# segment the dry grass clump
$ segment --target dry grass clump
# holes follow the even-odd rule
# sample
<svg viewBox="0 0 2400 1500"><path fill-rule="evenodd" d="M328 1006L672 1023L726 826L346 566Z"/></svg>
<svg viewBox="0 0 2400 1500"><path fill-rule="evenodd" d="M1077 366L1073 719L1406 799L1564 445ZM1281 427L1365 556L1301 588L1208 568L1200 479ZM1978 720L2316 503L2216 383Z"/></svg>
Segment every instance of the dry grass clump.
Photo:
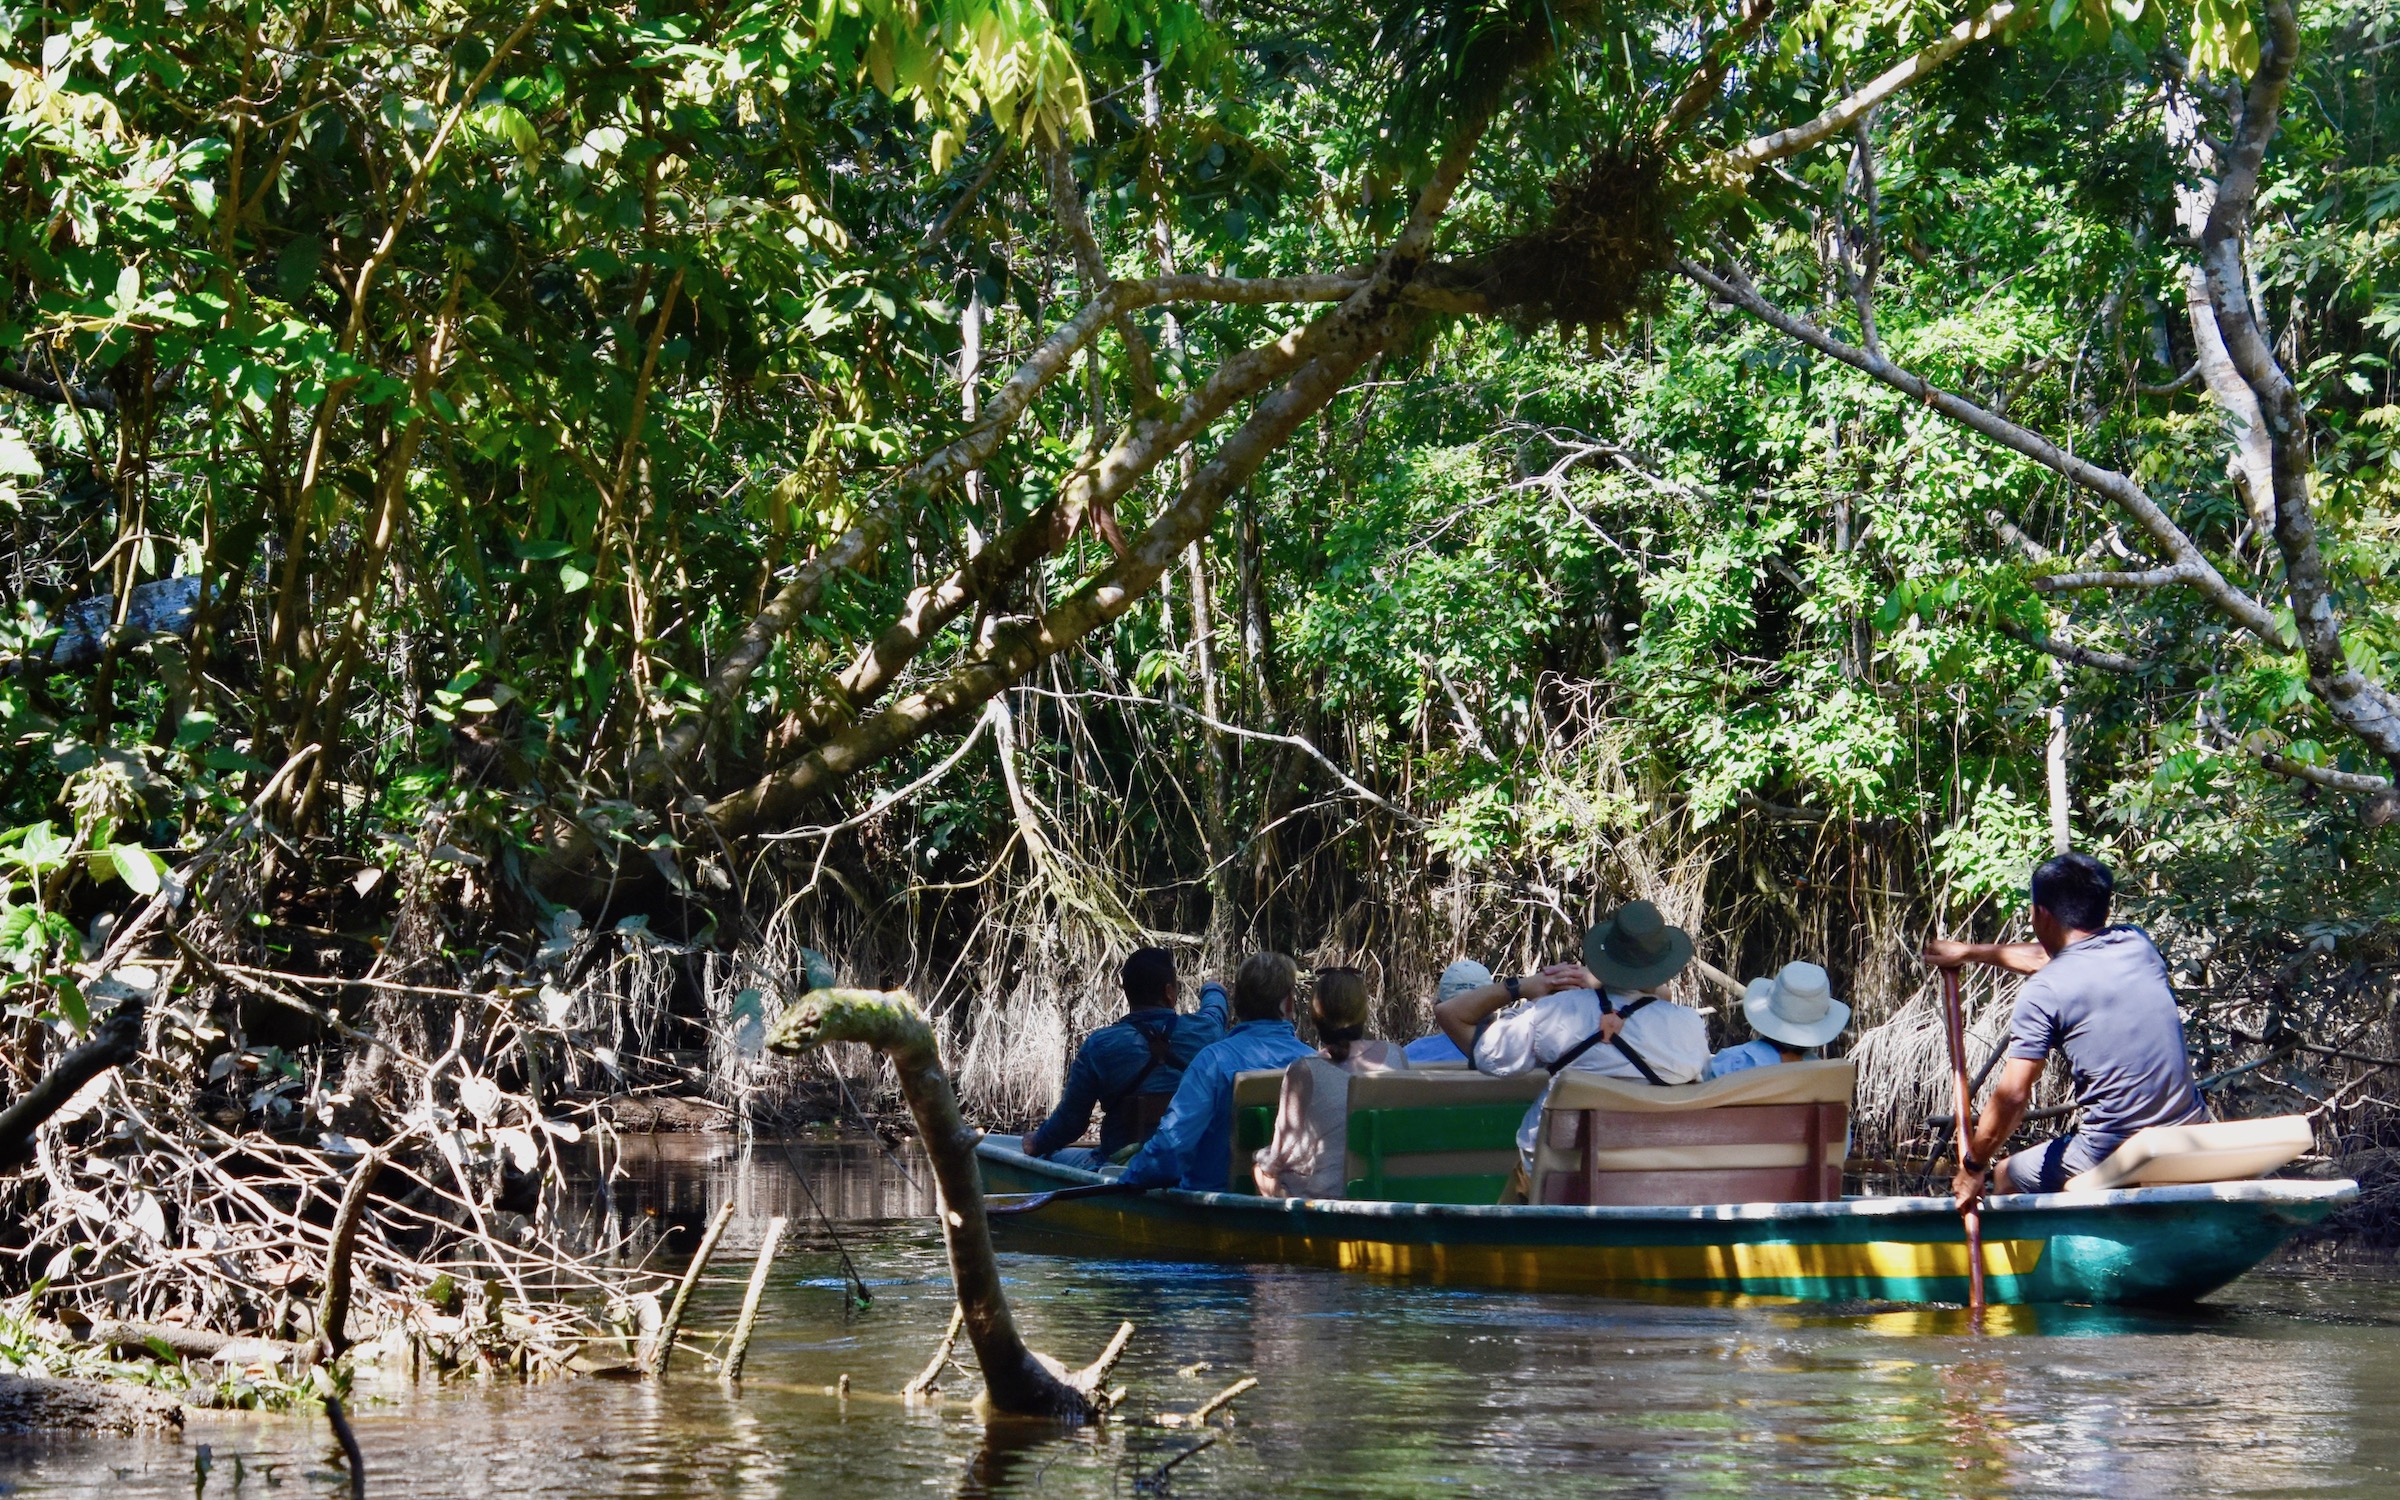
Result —
<svg viewBox="0 0 2400 1500"><path fill-rule="evenodd" d="M1611 332L1659 305L1663 274L1676 254L1677 193L1667 162L1655 152L1623 144L1600 152L1586 167L1556 179L1550 187L1551 209L1547 222L1508 239L1475 259L1466 284L1487 298L1501 316L1522 330L1550 326Z"/></svg>

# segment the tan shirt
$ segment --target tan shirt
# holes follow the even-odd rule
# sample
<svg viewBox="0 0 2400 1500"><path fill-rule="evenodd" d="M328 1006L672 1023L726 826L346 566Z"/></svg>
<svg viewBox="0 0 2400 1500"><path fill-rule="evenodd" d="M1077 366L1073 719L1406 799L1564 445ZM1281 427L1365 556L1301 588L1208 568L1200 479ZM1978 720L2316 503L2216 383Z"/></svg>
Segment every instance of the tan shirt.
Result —
<svg viewBox="0 0 2400 1500"><path fill-rule="evenodd" d="M1353 1075L1408 1070L1409 1063L1402 1049L1384 1041L1366 1041L1354 1044L1346 1061L1338 1065L1320 1056L1298 1059L1286 1067L1273 1137L1252 1162L1257 1189L1263 1196L1293 1198L1339 1198L1346 1187L1348 1083Z"/></svg>

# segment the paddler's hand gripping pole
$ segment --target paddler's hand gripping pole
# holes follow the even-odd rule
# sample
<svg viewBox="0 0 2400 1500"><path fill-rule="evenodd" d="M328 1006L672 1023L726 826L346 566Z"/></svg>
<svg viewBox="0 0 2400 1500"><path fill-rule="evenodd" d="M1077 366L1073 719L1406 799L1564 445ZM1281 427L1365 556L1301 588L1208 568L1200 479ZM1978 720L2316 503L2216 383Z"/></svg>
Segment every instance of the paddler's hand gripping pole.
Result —
<svg viewBox="0 0 2400 1500"><path fill-rule="evenodd" d="M1972 1091L1967 1075L1963 1015L1960 991L1960 969L1947 965L1940 970L1944 995L1944 1018L1955 1089L1955 1123L1958 1157L1961 1164L1971 1161ZM1985 1306L1980 1204L1980 1197L1961 1207L1969 1265L1969 1309L1979 1316Z"/></svg>

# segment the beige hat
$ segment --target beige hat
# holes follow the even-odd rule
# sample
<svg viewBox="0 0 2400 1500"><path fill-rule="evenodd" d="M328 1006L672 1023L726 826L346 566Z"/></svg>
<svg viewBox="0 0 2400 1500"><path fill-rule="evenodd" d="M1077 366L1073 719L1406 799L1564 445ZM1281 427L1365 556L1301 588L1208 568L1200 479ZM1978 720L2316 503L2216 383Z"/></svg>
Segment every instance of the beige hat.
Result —
<svg viewBox="0 0 2400 1500"><path fill-rule="evenodd" d="M1744 1000L1745 1013L1753 1031L1770 1040L1801 1049L1821 1047L1835 1039L1849 1024L1851 1008L1831 996L1829 976L1821 966L1803 961L1789 963L1772 979L1758 978L1749 982Z"/></svg>

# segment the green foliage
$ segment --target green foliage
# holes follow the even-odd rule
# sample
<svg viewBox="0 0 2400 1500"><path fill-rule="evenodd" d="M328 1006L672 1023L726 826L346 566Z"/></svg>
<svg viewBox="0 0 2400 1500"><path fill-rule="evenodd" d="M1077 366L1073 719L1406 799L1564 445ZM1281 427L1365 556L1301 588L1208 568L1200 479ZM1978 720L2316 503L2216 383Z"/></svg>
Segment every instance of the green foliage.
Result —
<svg viewBox="0 0 2400 1500"><path fill-rule="evenodd" d="M2226 425L2187 367L2170 37L2205 71L2245 70L2259 47L2250 6L2059 2L1874 114L1874 198L1851 136L1730 187L1696 169L1718 145L1796 122L1960 19L1922 0L1809 6L1748 43L1682 136L1665 124L1738 10L1429 0L1324 16L1174 3L744 4L705 14L632 1L546 13L501 57L524 12L406 11L404 26L315 8L110 1L74 11L0 10L0 148L31 211L0 223L13 403L0 430L0 503L19 541L0 702L12 859L0 940L31 1013L80 1024L57 977L98 910L141 895L297 749L327 747L299 821L331 847L551 922L568 899L539 877L568 844L689 900L737 902L752 879L688 808L781 770L854 710L829 691L911 599L1046 504L1093 452L1308 311L1250 305L1134 314L1161 389L1143 393L1119 333L1095 341L980 468L973 491L895 495L895 471L961 432L965 310L978 309L979 400L1090 294L1036 158L1065 139L1109 272L1325 273L1371 256L1460 119L1499 106L1440 244L1450 288L1483 288L1508 316L1429 324L1264 466L1201 547L1212 639L1195 641L1189 573L1050 668L1045 688L1215 705L1243 729L1307 739L1417 819L1407 858L1491 870L1522 859L1589 872L1665 807L1715 838L1772 815L1921 837L1961 904L2004 896L2041 840L2033 797L2049 708L2071 720L2076 827L2157 871L2266 869L2282 836L2331 849L2261 910L2387 855L2388 836L2261 773L2257 755L2368 772L2295 663L2233 634L2183 592L2046 593L2046 578L2133 555L2121 519L1930 411L1666 280L1673 254L1736 254L1772 297L1857 340L1867 267L1879 343L1898 361L2140 479L2243 588L2273 599L2277 576L2225 481ZM2387 6L2315 8L2251 250L2320 438L2320 531L2360 670L2392 681L2400 244ZM1273 889L1273 851L1193 850L1221 761L1226 824L1337 844L1354 825L1308 808L1358 801L1307 761L1173 723L1067 747L1154 853L1158 891L1243 859ZM882 839L908 879L968 887L1024 830L982 752ZM1004 621L1039 618L1115 557L1088 529L958 614L882 701L926 688ZM902 516L890 542L832 583L730 700L712 683L764 600L876 504ZM106 671L54 665L77 604L180 572L205 581L193 630L114 638ZM865 763L836 795L849 814L933 769L942 750L915 742ZM2021 640L2061 635L2147 664L2129 675L2060 667ZM705 748L666 792L641 776L665 734L697 718ZM1118 503L1128 535L1175 498L1171 464ZM1172 793L1127 792L1150 754L1179 767ZM1995 514L2050 555L1995 540Z"/></svg>

